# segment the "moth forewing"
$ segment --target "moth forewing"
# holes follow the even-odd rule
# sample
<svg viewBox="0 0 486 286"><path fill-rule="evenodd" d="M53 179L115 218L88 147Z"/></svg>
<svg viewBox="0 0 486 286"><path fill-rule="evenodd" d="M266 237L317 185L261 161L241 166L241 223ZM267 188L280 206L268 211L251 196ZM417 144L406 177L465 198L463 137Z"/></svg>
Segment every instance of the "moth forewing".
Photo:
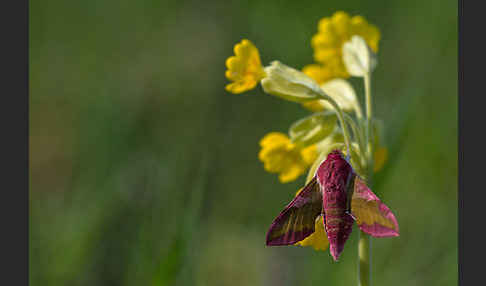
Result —
<svg viewBox="0 0 486 286"><path fill-rule="evenodd" d="M291 245L304 239L315 231L315 219L322 213L322 197L319 186L315 178L306 185L275 219L271 225L267 235L267 240L266 244L270 246L285 245Z"/></svg>

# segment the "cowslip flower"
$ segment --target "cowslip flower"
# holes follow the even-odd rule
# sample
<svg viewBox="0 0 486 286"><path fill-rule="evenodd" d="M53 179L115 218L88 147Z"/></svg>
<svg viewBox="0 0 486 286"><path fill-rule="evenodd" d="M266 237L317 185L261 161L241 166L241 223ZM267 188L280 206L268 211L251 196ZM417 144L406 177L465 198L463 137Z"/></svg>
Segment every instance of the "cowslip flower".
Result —
<svg viewBox="0 0 486 286"><path fill-rule="evenodd" d="M351 39L355 35L361 36L374 53L378 53L378 45L380 38L380 33L377 27L367 22L366 19L359 15L351 17L346 12L338 11L331 16L323 18L319 21L318 28L318 33L313 36L311 43L314 53L314 59L320 65L313 65L304 67L303 71L320 83L335 77L346 78L350 76L343 62L342 53L343 45Z"/></svg>
<svg viewBox="0 0 486 286"><path fill-rule="evenodd" d="M271 173L279 173L279 180L281 183L285 183L293 181L303 174L314 161L317 157L317 153L315 144L304 148L301 148L291 142L288 136L279 132L271 132L263 137L260 142L261 149L258 155L259 159L264 163L264 169Z"/></svg>
<svg viewBox="0 0 486 286"><path fill-rule="evenodd" d="M267 234L266 244L270 246L291 245L298 243L303 246L312 246L316 249L326 249L328 243L333 260L337 261L352 230L352 226L356 222L360 230L374 237L393 237L399 235L398 223L394 215L388 207L367 187L365 182L354 172L352 167L343 157L341 151L335 150L328 154L327 159L321 163L315 175L277 217L271 225ZM320 223L315 220L321 220L328 242L326 243Z"/></svg>
<svg viewBox="0 0 486 286"><path fill-rule="evenodd" d="M227 91L237 94L253 89L261 79L265 77L265 73L261 62L259 52L253 43L246 39L243 39L242 41L234 46L234 56L227 58L226 63L227 69L225 73L226 78L233 82L225 86Z"/></svg>
<svg viewBox="0 0 486 286"><path fill-rule="evenodd" d="M320 19L318 32L312 39L315 63L306 66L301 70L297 70L278 61L273 61L266 67L261 66L258 49L246 39L235 46L235 54L226 61L226 77L233 82L226 86L227 91L238 93L253 89L259 81L265 93L296 103L312 110L312 114L294 122L290 127L288 135L275 132L266 135L260 142L259 158L268 172L279 174L279 179L282 183L293 181L308 169L305 185L272 223L267 233L266 242L267 246L282 245L310 246L317 250L329 249L334 261L338 260L355 222L362 232L358 244L359 266L359 285L369 285L370 256L369 235L376 237L399 236L398 224L394 215L366 185L360 177L373 178L373 172L378 172L386 162L388 151L379 141L381 130L379 120L373 116L370 83L373 70L377 64L376 57L380 35L379 30L360 16L351 17L345 12L336 12L332 17ZM346 80L349 76L361 77L364 84L365 114L353 88Z"/></svg>
<svg viewBox="0 0 486 286"><path fill-rule="evenodd" d="M330 17L325 17L320 20L318 26L318 33L313 36L311 43L314 50L314 58L317 64L310 64L303 67L302 71L321 85L335 78L348 78L350 75L344 63L342 55L345 43L351 40L353 36L357 35L362 37L374 53L378 52L378 43L380 39L380 33L377 27L368 23L361 15L351 17L346 13L342 11L338 11ZM314 112L323 110L329 107L323 101L313 100L303 104L304 107Z"/></svg>

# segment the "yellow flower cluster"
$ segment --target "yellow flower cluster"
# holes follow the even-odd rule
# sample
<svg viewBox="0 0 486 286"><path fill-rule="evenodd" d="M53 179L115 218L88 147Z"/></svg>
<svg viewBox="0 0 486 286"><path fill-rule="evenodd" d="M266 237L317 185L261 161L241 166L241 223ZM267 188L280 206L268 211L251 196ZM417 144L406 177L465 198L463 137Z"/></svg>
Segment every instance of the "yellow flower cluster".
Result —
<svg viewBox="0 0 486 286"><path fill-rule="evenodd" d="M226 90L235 94L241 93L254 88L263 77L265 77L265 73L262 66L258 50L253 43L246 39L243 39L242 41L234 46L234 50L235 56L229 57L226 61L226 65L227 69L225 73L226 78L233 82L225 86Z"/></svg>
<svg viewBox="0 0 486 286"><path fill-rule="evenodd" d="M291 142L288 136L279 132L271 132L263 137L260 142L261 149L258 156L260 160L264 163L264 169L269 172L274 173L279 173L279 178L280 182L285 183L293 181L303 174L308 168L317 158L316 144L305 148L300 148Z"/></svg>
<svg viewBox="0 0 486 286"><path fill-rule="evenodd" d="M360 35L374 52L378 52L378 43L380 39L380 32L374 25L370 24L361 16L352 16L339 10L330 17L321 18L318 25L318 33L313 36L311 44L314 51L314 58L317 63L308 65L303 68L302 72L320 84L322 89L337 101L342 109L351 110L353 106L346 102L354 102L354 94L350 97L349 92L345 93L346 89L338 90L349 96L342 96L341 101L333 94L326 90L326 86L334 82L336 78L346 78L350 76L347 71L342 58L342 48L345 42L349 41L353 35ZM283 183L293 181L303 174L316 159L318 155L316 144L304 148L296 146L284 133L273 132L268 134L260 141L261 149L258 157L263 163L266 171L279 174L279 180ZM251 41L244 39L234 46L234 55L227 58L225 77L232 82L225 86L227 91L237 94L253 89L263 79L270 79L269 67L264 68L261 62L259 51ZM302 103L304 107L316 113L330 106L324 100L309 100ZM382 168L387 157L387 148L378 148L375 152L375 160L374 171L378 172ZM312 236L303 241L303 245L312 241Z"/></svg>
<svg viewBox="0 0 486 286"><path fill-rule="evenodd" d="M357 35L361 36L375 53L378 52L378 43L380 39L380 33L377 27L367 22L366 19L359 15L351 17L346 12L338 11L331 16L323 18L319 21L318 28L318 33L314 35L311 42L314 52L314 58L317 64L309 64L301 70L320 84L323 84L332 79L337 78L347 78L350 76L345 67L342 57L342 48L345 42L349 41L353 35ZM314 112L323 110L325 107L317 100L304 103L304 107Z"/></svg>
<svg viewBox="0 0 486 286"><path fill-rule="evenodd" d="M367 22L366 19L359 15L351 17L346 12L338 11L331 16L323 18L319 21L318 28L318 33L313 36L311 43L314 50L314 60L320 64L315 64L309 65L303 68L303 72L310 76L319 83L323 83L328 80L336 77L343 78L348 78L349 76L342 58L342 48L345 42L349 41L353 35L357 35L361 36L375 53L378 51L378 43L380 39L380 33L377 27Z"/></svg>

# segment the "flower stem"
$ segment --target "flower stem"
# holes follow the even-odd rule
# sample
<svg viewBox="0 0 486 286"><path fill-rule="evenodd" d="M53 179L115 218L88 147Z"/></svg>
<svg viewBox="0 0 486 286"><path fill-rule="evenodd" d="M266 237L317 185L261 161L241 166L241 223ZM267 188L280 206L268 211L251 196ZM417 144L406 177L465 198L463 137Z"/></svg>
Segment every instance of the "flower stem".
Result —
<svg viewBox="0 0 486 286"><path fill-rule="evenodd" d="M370 82L371 73L369 73L364 76L366 106L366 136L367 152L366 157L367 161L366 168L366 178L368 186L371 186L373 171L373 149L372 126L372 106ZM361 231L358 244L358 253L359 257L358 268L358 272L359 286L369 286L371 279L371 239L369 235Z"/></svg>
<svg viewBox="0 0 486 286"><path fill-rule="evenodd" d="M344 113L343 113L345 121L350 125L348 126L350 126L359 148L360 154L366 154L366 152L364 140L361 130L356 123L348 114ZM363 160L360 164L364 165L367 163Z"/></svg>
<svg viewBox="0 0 486 286"><path fill-rule="evenodd" d="M359 279L359 286L370 286L371 254L371 241L369 235L361 231L360 230L359 237L358 249L359 253L359 263L358 267Z"/></svg>
<svg viewBox="0 0 486 286"><path fill-rule="evenodd" d="M334 108L336 112L339 122L340 120L341 127L343 131L343 135L345 143L347 149L347 153L350 158L351 154L351 148L350 150L351 143L351 139L349 135L349 133L344 117L343 113L341 109L334 99L324 94L319 94L319 96L323 99L328 101Z"/></svg>
<svg viewBox="0 0 486 286"><path fill-rule="evenodd" d="M368 164L367 169L368 167L369 181L371 178L373 167L373 158L372 125L372 106L371 93L370 80L371 74L369 73L364 76L365 93L366 103L366 141L368 145L367 148L367 158Z"/></svg>

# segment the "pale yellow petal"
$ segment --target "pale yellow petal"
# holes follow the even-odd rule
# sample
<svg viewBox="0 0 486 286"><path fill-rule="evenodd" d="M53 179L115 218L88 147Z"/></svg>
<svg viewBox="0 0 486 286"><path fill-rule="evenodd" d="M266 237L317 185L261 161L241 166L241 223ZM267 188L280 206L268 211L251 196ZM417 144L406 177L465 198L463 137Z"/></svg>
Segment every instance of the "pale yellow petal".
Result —
<svg viewBox="0 0 486 286"><path fill-rule="evenodd" d="M329 247L329 243L326 232L324 228L324 226L322 216L318 216L315 221L315 232L303 240L297 243L296 244L296 245L303 246L311 246L317 251L322 250L320 251L325 251Z"/></svg>

